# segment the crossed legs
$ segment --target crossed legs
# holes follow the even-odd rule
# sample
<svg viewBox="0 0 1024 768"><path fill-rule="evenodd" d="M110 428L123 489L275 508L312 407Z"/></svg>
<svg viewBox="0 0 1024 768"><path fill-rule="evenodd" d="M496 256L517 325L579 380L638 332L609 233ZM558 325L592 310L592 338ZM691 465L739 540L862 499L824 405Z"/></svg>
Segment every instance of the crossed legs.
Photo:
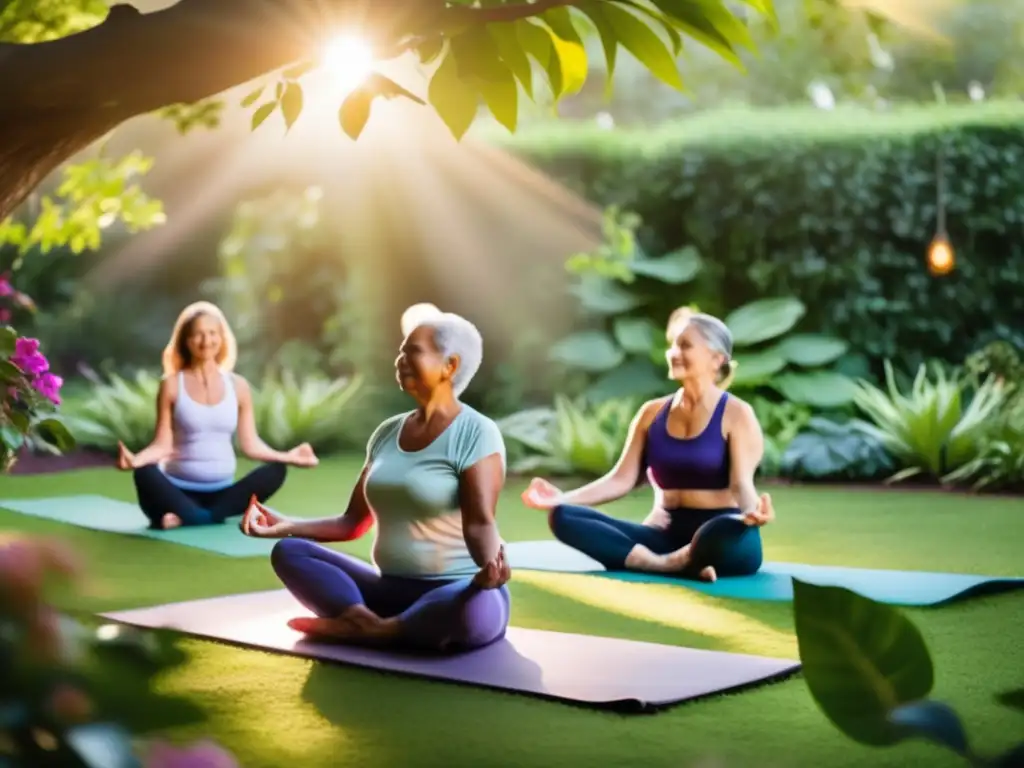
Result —
<svg viewBox="0 0 1024 768"><path fill-rule="evenodd" d="M274 546L271 557L272 566L286 588L318 618L294 619L289 625L300 631L328 635L344 641L399 645L419 650L454 652L483 647L503 637L510 619L510 597L507 587L483 589L474 586L469 578L452 581L404 578L380 575L367 563L304 539L283 539Z"/></svg>

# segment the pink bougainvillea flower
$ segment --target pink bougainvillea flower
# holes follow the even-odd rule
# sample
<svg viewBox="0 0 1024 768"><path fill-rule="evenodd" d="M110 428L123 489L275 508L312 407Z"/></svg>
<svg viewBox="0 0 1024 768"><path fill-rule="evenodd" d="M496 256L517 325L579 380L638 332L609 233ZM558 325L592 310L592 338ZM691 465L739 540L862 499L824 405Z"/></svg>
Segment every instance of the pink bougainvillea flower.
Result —
<svg viewBox="0 0 1024 768"><path fill-rule="evenodd" d="M35 376L48 371L49 367L48 361L39 351L39 343L37 339L29 338L19 338L16 342L15 353L11 356L10 361L25 373Z"/></svg>
<svg viewBox="0 0 1024 768"><path fill-rule="evenodd" d="M10 321L12 314L10 310L6 308L0 308L0 323L6 323Z"/></svg>
<svg viewBox="0 0 1024 768"><path fill-rule="evenodd" d="M56 405L61 405L60 391L63 383L63 378L50 372L46 372L35 378L32 383L33 387L42 395Z"/></svg>
<svg viewBox="0 0 1024 768"><path fill-rule="evenodd" d="M7 275L0 275L0 296L9 296L13 294L14 290Z"/></svg>
<svg viewBox="0 0 1024 768"><path fill-rule="evenodd" d="M237 761L227 750L211 741L200 741L189 746L180 748L165 742L153 742L148 749L144 764L145 768L239 768Z"/></svg>

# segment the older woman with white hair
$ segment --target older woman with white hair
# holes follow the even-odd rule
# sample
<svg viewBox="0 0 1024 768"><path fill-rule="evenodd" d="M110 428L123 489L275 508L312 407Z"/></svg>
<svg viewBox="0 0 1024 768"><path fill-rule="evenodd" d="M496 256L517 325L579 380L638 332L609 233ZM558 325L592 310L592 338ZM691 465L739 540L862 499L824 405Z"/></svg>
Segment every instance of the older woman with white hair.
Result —
<svg viewBox="0 0 1024 768"><path fill-rule="evenodd" d="M241 524L249 536L281 538L271 553L272 566L287 589L316 616L291 619L289 626L305 634L353 643L396 646L446 652L474 649L503 638L510 617L509 568L495 519L497 500L505 480L505 447L496 423L458 400L482 363L482 338L473 324L461 317L419 304L403 317L404 338L395 365L398 384L417 404L414 410L387 418L369 438L366 460L343 515L319 520L288 520L254 502ZM372 552L373 566L313 542L352 541L369 531L375 519L378 525Z"/></svg>
<svg viewBox="0 0 1024 768"><path fill-rule="evenodd" d="M549 511L550 528L557 539L602 563L607 569L657 572L710 581L720 576L751 575L760 569L763 557L759 528L775 518L770 496L757 494L753 475L763 456L764 438L751 406L726 391L733 372L732 337L726 325L715 317L681 308L671 316L666 330L669 377L680 385L676 393L645 403L634 417L619 462L606 475L578 489L563 492L547 481L536 477L521 497L528 507ZM592 508L625 497L645 476L655 490L654 509L642 524L616 519Z"/></svg>

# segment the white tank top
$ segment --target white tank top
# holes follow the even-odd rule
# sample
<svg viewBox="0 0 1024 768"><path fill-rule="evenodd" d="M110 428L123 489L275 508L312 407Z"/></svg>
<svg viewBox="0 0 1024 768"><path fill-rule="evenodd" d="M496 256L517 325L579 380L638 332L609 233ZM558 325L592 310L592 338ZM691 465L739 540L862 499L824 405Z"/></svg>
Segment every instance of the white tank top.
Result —
<svg viewBox="0 0 1024 768"><path fill-rule="evenodd" d="M220 402L210 405L197 402L190 397L186 389L183 372L178 373L178 393L173 411L174 444L177 456L165 465L164 472L177 486L199 490L211 490L231 484L234 480L237 462L233 442L238 422L238 402L231 374L222 372L225 393Z"/></svg>

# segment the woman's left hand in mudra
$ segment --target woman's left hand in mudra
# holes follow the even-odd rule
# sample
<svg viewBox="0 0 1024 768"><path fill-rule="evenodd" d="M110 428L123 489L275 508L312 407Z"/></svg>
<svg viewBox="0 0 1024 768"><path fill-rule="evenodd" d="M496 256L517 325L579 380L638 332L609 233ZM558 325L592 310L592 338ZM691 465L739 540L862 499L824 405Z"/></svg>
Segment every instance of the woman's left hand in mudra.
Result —
<svg viewBox="0 0 1024 768"><path fill-rule="evenodd" d="M287 452L286 456L289 463L296 466L303 467L313 467L318 466L319 460L312 447L309 443L302 443Z"/></svg>
<svg viewBox="0 0 1024 768"><path fill-rule="evenodd" d="M744 514L743 520L747 525L760 527L774 521L775 514L771 498L769 494L762 494L758 500L756 507L752 510Z"/></svg>
<svg viewBox="0 0 1024 768"><path fill-rule="evenodd" d="M496 557L482 568L473 579L473 584L482 589L496 589L508 582L511 577L511 569L505 556L505 551L503 546Z"/></svg>

